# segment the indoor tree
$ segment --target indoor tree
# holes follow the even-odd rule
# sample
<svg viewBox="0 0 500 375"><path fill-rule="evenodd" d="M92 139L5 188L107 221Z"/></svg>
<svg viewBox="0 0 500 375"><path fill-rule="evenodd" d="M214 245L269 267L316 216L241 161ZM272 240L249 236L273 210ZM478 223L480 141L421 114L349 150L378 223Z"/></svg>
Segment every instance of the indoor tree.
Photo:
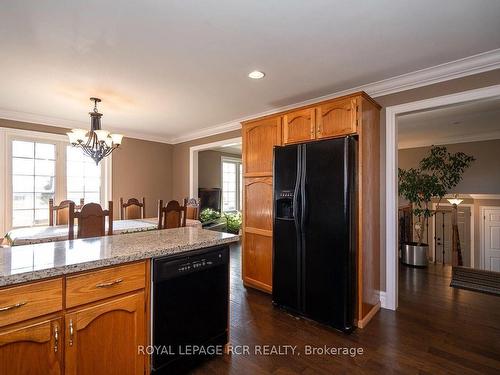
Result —
<svg viewBox="0 0 500 375"><path fill-rule="evenodd" d="M412 214L418 219L414 226L417 236L419 246L422 245L422 239L423 229L427 223L430 217L436 213L443 198L449 192L462 180L463 174L470 166L475 158L462 152L452 153L448 152L447 148L442 146L432 146L429 154L420 161L418 168L402 169L398 169L399 195L410 202L412 209ZM434 198L438 200L435 210L432 210L431 201Z"/></svg>

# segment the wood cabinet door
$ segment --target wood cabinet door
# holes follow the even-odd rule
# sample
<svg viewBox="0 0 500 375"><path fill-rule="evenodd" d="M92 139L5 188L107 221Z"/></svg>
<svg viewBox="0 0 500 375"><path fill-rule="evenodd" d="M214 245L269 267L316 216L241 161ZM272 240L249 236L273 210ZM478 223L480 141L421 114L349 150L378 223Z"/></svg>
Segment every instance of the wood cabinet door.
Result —
<svg viewBox="0 0 500 375"><path fill-rule="evenodd" d="M245 178L244 183L244 224L246 228L253 228L272 232L272 218L273 204L272 200L273 190L273 186L272 177L262 177L260 178Z"/></svg>
<svg viewBox="0 0 500 375"><path fill-rule="evenodd" d="M272 174L273 164L273 146L281 144L281 117L274 117L250 123L243 126L243 161L244 175L248 177L255 176L264 176Z"/></svg>
<svg viewBox="0 0 500 375"><path fill-rule="evenodd" d="M357 98L348 98L327 103L317 107L317 131L316 138L320 139L351 134L356 133L357 119Z"/></svg>
<svg viewBox="0 0 500 375"><path fill-rule="evenodd" d="M315 108L309 108L285 114L283 117L283 144L297 143L315 139Z"/></svg>
<svg viewBox="0 0 500 375"><path fill-rule="evenodd" d="M244 218L243 263L243 279L246 284L270 293L272 289L272 215L273 207L272 198L273 192L272 181L272 177L266 177L262 178L245 178L244 205Z"/></svg>
<svg viewBox="0 0 500 375"><path fill-rule="evenodd" d="M80 309L72 313L66 314L65 323L65 363L66 375L95 375L104 373L108 375L141 375L145 374L146 357L139 353L138 347L146 345L145 306L144 301L144 292L140 291L128 296L117 298L89 307Z"/></svg>
<svg viewBox="0 0 500 375"><path fill-rule="evenodd" d="M62 374L62 350L63 348L62 321L61 317L56 319L40 321L40 322L19 325L15 328L7 328L0 331L0 374L19 375L57 375Z"/></svg>

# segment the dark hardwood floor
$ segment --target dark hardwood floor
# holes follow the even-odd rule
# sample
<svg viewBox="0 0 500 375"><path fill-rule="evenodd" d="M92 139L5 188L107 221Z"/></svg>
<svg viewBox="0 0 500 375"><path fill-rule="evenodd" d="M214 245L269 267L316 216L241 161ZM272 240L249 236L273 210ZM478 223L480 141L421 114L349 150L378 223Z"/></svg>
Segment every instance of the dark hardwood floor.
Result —
<svg viewBox="0 0 500 375"><path fill-rule="evenodd" d="M270 295L243 287L240 275L240 247L234 246L231 250L231 313L230 336L232 345L249 345L250 355L228 355L210 360L195 370L194 374L424 374L500 374L500 297L449 288L450 267L432 266L427 270L400 267L399 308L397 312L381 310L364 330L359 329L349 336L310 321L296 318L272 306ZM305 345L316 346L363 348L364 353L353 358L347 355L305 355ZM255 345L296 345L300 355L254 355Z"/></svg>

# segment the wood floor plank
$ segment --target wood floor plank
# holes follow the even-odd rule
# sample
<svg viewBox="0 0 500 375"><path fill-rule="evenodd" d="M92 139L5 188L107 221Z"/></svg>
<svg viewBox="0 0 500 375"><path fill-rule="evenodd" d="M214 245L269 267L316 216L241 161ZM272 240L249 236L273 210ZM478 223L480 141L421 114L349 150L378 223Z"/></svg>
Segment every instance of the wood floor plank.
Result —
<svg viewBox="0 0 500 375"><path fill-rule="evenodd" d="M194 370L192 374L273 374L277 375L348 374L491 374L500 373L500 297L450 288L451 271L449 267L432 265L427 269L400 268L399 283L399 308L397 312L382 309L363 330L358 329L350 336L312 321L295 317L273 306L269 295L243 286L241 280L239 246L233 246L231 250L230 341L232 345L249 345L250 355L227 355L210 360ZM318 347L334 347L363 348L365 354L354 357L343 355L304 355L304 348L308 345ZM296 345L301 355L256 355L252 349L257 345Z"/></svg>

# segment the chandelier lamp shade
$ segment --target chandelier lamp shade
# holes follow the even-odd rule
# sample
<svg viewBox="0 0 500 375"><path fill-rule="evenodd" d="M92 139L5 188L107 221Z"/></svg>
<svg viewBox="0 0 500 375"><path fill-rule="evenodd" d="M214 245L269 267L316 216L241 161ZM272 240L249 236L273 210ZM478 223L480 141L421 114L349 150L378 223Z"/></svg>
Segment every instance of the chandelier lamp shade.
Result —
<svg viewBox="0 0 500 375"><path fill-rule="evenodd" d="M107 131L101 129L101 121L102 113L99 113L97 107L97 103L101 102L101 99L93 97L89 99L94 102L94 108L92 112L89 112L91 119L91 127L90 131L83 129L74 129L70 132L67 133L70 143L75 147L81 148L85 154L91 157L95 161L96 165L104 158L110 155L122 142L123 134L111 134Z"/></svg>

